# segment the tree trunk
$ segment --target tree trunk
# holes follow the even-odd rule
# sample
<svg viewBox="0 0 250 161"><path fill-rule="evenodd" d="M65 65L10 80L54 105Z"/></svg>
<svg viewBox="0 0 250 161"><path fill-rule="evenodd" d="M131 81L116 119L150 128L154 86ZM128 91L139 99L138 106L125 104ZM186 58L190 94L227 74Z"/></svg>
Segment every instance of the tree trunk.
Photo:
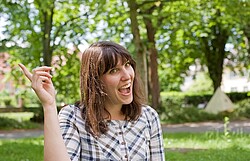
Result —
<svg viewBox="0 0 250 161"><path fill-rule="evenodd" d="M247 23L244 27L243 32L244 30L244 35L245 35L247 40L246 41L247 50L248 54L248 59L246 60L249 60L250 58L250 22L248 25Z"/></svg>
<svg viewBox="0 0 250 161"><path fill-rule="evenodd" d="M52 56L52 52L53 54L52 48L50 42L51 44L51 34L53 18L54 10L54 4L51 4L47 6L50 8L44 9L42 10L43 18L43 37L42 41L43 45L43 62L45 66L51 66Z"/></svg>
<svg viewBox="0 0 250 161"><path fill-rule="evenodd" d="M133 36L133 41L135 45L136 55L137 63L137 67L139 70L140 75L144 85L144 88L145 96L148 97L148 80L147 63L146 54L142 41L140 37L139 26L137 18L137 6L134 0L128 0L129 8L130 8L130 12L131 28Z"/></svg>
<svg viewBox="0 0 250 161"><path fill-rule="evenodd" d="M157 63L158 54L157 50L155 46L155 30L156 30L153 26L151 19L144 17L144 22L146 26L147 32L147 37L149 42L148 45L150 60L150 93L152 97L152 104L153 108L157 109L159 107L160 103L160 90L158 72L158 61Z"/></svg>
<svg viewBox="0 0 250 161"><path fill-rule="evenodd" d="M213 35L215 35L215 38L211 40L208 39L210 38L204 38L202 39L205 47L205 51L204 51L208 69L209 71L210 78L212 79L214 91L215 92L217 88L221 86L222 76L223 70L223 66L225 55L225 45L229 37L227 31L220 28L219 24L216 26L214 26L213 31Z"/></svg>

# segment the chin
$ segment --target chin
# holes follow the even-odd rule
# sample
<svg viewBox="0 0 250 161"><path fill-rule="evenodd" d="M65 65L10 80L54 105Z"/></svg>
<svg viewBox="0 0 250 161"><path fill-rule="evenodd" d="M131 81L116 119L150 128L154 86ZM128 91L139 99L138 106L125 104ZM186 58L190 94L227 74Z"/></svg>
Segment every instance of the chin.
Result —
<svg viewBox="0 0 250 161"><path fill-rule="evenodd" d="M128 104L132 103L133 99L129 99L131 100L127 100L122 103L124 104Z"/></svg>

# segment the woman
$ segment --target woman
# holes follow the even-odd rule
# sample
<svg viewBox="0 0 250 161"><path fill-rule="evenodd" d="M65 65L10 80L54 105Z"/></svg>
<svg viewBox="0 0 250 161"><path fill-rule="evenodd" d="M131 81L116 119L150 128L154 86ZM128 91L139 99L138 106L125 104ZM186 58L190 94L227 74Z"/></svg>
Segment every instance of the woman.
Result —
<svg viewBox="0 0 250 161"><path fill-rule="evenodd" d="M52 76L49 73L52 67L41 67L34 69L32 75L21 63L20 66L26 76L32 83L32 87L40 99L44 109L44 154L45 160L104 160L164 160L164 152L162 134L159 118L155 110L148 106L143 104L143 99L137 74L135 73L136 69L136 64L127 50L118 44L108 41L102 41L92 44L89 48L85 50L82 56L80 79L81 99L79 104L65 106L59 113L59 120L57 117L55 98L55 91L51 80Z"/></svg>

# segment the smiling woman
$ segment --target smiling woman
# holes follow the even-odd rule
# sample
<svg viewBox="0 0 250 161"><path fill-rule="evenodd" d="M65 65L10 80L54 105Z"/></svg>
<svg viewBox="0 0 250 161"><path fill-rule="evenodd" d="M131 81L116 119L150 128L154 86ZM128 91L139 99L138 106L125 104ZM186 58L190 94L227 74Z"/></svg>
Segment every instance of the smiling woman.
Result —
<svg viewBox="0 0 250 161"><path fill-rule="evenodd" d="M120 45L109 41L102 41L93 44L83 52L82 56L80 77L81 101L73 105L68 105L61 109L58 121L55 99L55 90L51 80L52 76L49 73L51 67L42 67L36 68L31 74L24 65L19 64L26 76L32 83L32 87L40 99L44 109L44 132L45 160L58 160L62 161L71 160L149 160L159 161L164 160L164 153L162 133L159 118L157 112L152 108L144 104L144 100L138 75L136 72L136 63L126 49Z"/></svg>

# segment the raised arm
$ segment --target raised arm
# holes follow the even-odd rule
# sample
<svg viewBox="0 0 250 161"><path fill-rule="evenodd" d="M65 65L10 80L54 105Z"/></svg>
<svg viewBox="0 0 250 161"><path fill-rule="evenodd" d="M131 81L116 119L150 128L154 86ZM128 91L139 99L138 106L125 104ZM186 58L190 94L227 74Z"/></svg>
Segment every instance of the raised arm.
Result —
<svg viewBox="0 0 250 161"><path fill-rule="evenodd" d="M51 67L47 67L45 66L36 68L30 72L27 69L23 64L19 64L25 76L31 81L31 85L36 94L41 102L44 112L44 160L47 161L70 161L70 159L65 146L61 133L58 119L57 112L55 97L55 91L51 78L50 72L52 68Z"/></svg>

